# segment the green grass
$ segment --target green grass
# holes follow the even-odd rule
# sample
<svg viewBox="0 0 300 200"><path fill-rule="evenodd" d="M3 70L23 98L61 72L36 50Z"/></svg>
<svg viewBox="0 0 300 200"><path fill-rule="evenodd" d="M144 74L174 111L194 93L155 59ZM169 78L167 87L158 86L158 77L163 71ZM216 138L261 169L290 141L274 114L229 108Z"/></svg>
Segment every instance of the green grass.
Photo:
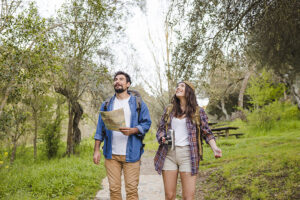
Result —
<svg viewBox="0 0 300 200"><path fill-rule="evenodd" d="M233 138L221 138L217 140L218 146L222 149L223 153L222 159L214 159L212 152L206 144L204 151L204 160L200 165L200 171L207 171L214 169L212 173L207 177L205 185L204 183L197 187L202 187L204 191L209 191L204 195L206 199L258 199L300 199L300 172L299 168L300 158L300 121L292 120L291 121L279 122L273 126L271 130L267 131L263 131L252 129L248 127L240 121L230 124L241 127L246 134L243 138L237 139Z"/></svg>
<svg viewBox="0 0 300 200"><path fill-rule="evenodd" d="M223 138L218 139L217 143L224 153L221 159L215 159L211 150L206 144L204 147L204 160L200 165L200 172L208 172L205 178L205 182L198 182L196 187L201 187L202 191L206 191L204 195L206 199L231 199L261 199L299 199L300 195L300 172L299 168L300 158L300 120L292 120L278 121L270 131L260 130L248 126L245 122L239 121L233 122L229 125L241 127L237 132L243 132L246 134L242 138L236 139L235 137ZM0 199L93 199L99 189L101 189L101 182L105 175L105 171L102 157L100 165L94 165L92 161L94 139L83 140L80 149L80 155L74 155L69 158L61 156L65 150L65 145L60 146L60 151L58 157L54 159L48 160L41 150L44 146L39 146L39 152L37 161L33 161L33 156L32 147L20 148L17 154L17 159L13 165L6 169L8 158L0 166ZM146 136L144 141L146 151L156 151L158 146L155 135L156 130L152 129ZM3 150L0 154L0 161L3 161Z"/></svg>
<svg viewBox="0 0 300 200"><path fill-rule="evenodd" d="M8 168L2 167L0 169L0 199L93 199L100 188L101 181L105 176L105 171L102 157L100 165L94 165L92 161L93 149L93 140L82 141L80 152L80 155L74 155L69 158L63 157L47 160L41 152L37 161L34 162L32 158L32 148L27 148L25 152L18 152L17 156L18 156L14 164ZM64 147L60 149L63 151Z"/></svg>
<svg viewBox="0 0 300 200"><path fill-rule="evenodd" d="M159 145L158 144L156 137L156 130L153 129L155 128L151 128L149 132L146 135L143 142L145 145L144 149L146 150L144 151L153 151L157 150Z"/></svg>

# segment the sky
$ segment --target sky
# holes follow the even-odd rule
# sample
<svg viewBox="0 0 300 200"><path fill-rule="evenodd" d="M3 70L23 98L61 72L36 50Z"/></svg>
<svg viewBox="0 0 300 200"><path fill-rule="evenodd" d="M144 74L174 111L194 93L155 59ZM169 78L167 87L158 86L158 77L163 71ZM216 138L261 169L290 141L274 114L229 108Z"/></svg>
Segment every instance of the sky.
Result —
<svg viewBox="0 0 300 200"><path fill-rule="evenodd" d="M154 55L162 67L163 65L163 57L166 53L165 52L164 27L165 13L167 10L168 6L164 0L147 0L146 9L146 13L142 12L139 8L136 8L131 11L132 17L128 19L127 25L125 29L125 32L128 38L125 42L129 42L131 44L125 44L117 46L114 53L117 58L115 71L122 70L129 72L129 74L135 74L134 78L138 84L142 84L143 86L148 87L142 82L145 80L153 80L149 83L155 86L153 87L158 87L157 82L157 72L153 56ZM58 10L65 1L63 0L35 0L39 9L40 14L44 17L48 17L55 16L56 11ZM198 102L201 107L208 104L208 98L202 99L198 98ZM129 45L132 45L137 51L133 53L128 51ZM167 90L167 80L163 84L163 88ZM149 34L154 42L150 42ZM137 69L142 69L137 73L136 74ZM163 74L162 68L159 73Z"/></svg>

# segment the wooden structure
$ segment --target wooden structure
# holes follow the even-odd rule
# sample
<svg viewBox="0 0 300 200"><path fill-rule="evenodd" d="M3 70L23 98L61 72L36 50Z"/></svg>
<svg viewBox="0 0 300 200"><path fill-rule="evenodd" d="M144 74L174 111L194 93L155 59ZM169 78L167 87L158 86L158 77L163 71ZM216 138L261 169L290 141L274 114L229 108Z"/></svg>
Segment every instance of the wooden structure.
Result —
<svg viewBox="0 0 300 200"><path fill-rule="evenodd" d="M213 133L214 134L218 136L218 137L222 137L235 136L237 138L245 134L243 133L234 133L230 134L229 131L232 130L236 130L240 128L237 127L221 127L217 128L212 128L211 130Z"/></svg>

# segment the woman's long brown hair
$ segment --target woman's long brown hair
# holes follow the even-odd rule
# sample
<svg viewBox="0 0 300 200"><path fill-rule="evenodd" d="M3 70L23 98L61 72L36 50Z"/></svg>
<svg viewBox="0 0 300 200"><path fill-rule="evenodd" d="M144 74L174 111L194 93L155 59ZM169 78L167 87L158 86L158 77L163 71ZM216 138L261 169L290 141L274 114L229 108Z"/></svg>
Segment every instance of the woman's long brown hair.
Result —
<svg viewBox="0 0 300 200"><path fill-rule="evenodd" d="M187 118L192 119L196 111L196 107L198 106L195 93L193 89L189 86L186 83L185 86L185 92L186 104L186 108L185 112L182 111L180 106L180 102L179 98L176 97L176 95L175 93L172 99L173 108L174 116L178 118L178 117L182 117L185 114Z"/></svg>

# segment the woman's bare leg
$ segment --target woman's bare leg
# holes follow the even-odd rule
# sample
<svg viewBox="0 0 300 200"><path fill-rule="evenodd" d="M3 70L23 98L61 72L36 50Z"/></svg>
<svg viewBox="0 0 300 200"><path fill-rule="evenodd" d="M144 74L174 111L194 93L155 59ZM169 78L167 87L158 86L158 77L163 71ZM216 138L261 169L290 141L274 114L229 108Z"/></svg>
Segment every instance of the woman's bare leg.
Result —
<svg viewBox="0 0 300 200"><path fill-rule="evenodd" d="M165 194L165 200L175 200L176 196L176 188L177 184L178 170L163 170L162 174L163 178Z"/></svg>
<svg viewBox="0 0 300 200"><path fill-rule="evenodd" d="M195 190L197 177L196 175L192 176L190 172L180 172L180 176L182 185L182 199L185 200L193 200L195 195Z"/></svg>

